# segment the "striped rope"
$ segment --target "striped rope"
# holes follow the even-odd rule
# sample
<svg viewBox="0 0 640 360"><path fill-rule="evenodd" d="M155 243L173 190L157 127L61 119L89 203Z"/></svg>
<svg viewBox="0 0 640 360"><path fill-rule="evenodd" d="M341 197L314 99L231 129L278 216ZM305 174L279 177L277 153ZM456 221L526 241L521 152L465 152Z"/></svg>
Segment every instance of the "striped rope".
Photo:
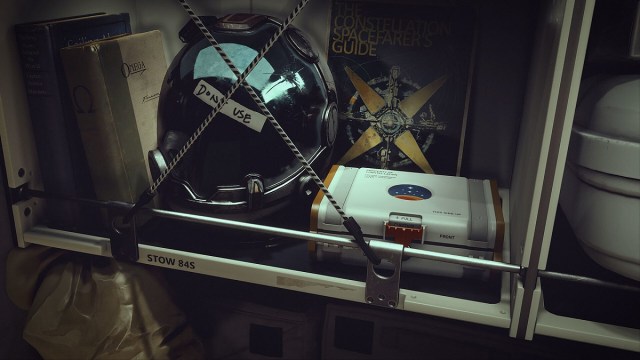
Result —
<svg viewBox="0 0 640 360"><path fill-rule="evenodd" d="M200 136L215 117L229 100L233 94L240 86L249 74L284 32L286 28L293 20L304 6L310 0L305 0L298 5L283 24L269 40L266 44L247 67L242 74L236 75L237 79L221 100L214 106L212 110L180 150L161 173L151 186L149 190L150 193L155 193L158 188L177 164ZM196 16L189 6L182 0L178 0L190 16ZM199 21L199 27L203 23Z"/></svg>
<svg viewBox="0 0 640 360"><path fill-rule="evenodd" d="M304 157L284 131L258 96L250 85L245 81L248 67L241 75L237 68L216 41L203 23L186 2L185 0L178 0L211 44L216 50L234 73L238 79L234 85L242 83L245 88L270 122L301 163L306 171L312 178L316 184L323 192L325 196L343 219L343 224L348 231L353 237L353 241L358 245L370 261L377 265L382 261L365 241L364 236L360 227L354 218L348 217L335 200L322 181L308 163ZM302 0L280 27L276 33L265 46L259 55L254 61L265 54L277 39L286 29L309 0Z"/></svg>
<svg viewBox="0 0 640 360"><path fill-rule="evenodd" d="M253 60L242 73L238 74L238 70L224 53L217 43L185 0L177 0L183 7L201 30L205 30L205 35L209 41L215 43L214 47L221 52L223 59L229 60L229 66L236 75L237 79L221 100L216 105L176 155L153 183L150 188L143 193L124 218L124 223L129 223L138 209L150 201L155 196L157 189L171 172L186 153L200 136L242 83L248 88L252 97L256 102L296 156L302 163L305 169L311 176L316 184L320 188L342 218L344 227L352 234L355 243L359 246L370 261L377 265L381 263L381 259L376 255L365 240L361 229L353 217L347 217L321 180L273 117L253 90L244 80L285 31L309 0L302 0L294 9Z"/></svg>
<svg viewBox="0 0 640 360"><path fill-rule="evenodd" d="M316 173L285 131L273 116L262 100L255 91L246 81L239 70L232 61L201 20L194 12L185 0L178 0L190 17L210 43L222 58L238 79L242 79L241 84L246 90L257 105L301 164L306 172L313 180L345 222L348 219L345 213L334 198L318 175ZM284 32L303 7L307 4L309 0L302 0L296 7L286 20L280 26L276 34ZM274 44L270 40L260 53L264 53Z"/></svg>

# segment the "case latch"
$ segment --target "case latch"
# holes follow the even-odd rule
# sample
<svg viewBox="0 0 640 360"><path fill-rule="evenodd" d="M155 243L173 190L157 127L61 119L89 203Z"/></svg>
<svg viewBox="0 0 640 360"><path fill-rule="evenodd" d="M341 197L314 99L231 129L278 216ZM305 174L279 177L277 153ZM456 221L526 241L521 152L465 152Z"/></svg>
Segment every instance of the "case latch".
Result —
<svg viewBox="0 0 640 360"><path fill-rule="evenodd" d="M425 228L422 224L422 217L418 215L401 214L397 213L391 213L389 216L389 220L384 222L384 240L391 241L404 245L405 247L409 247L413 243L421 244L423 242L424 230Z"/></svg>

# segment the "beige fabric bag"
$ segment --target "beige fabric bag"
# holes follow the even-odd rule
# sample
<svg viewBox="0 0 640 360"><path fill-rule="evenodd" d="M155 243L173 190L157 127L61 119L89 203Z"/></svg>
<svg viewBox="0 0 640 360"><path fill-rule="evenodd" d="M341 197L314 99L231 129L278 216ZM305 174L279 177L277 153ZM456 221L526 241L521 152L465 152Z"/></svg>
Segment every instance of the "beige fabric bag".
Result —
<svg viewBox="0 0 640 360"><path fill-rule="evenodd" d="M45 359L196 359L203 358L203 346L189 325L185 316L172 300L159 269L116 261L112 259L67 252L62 250L32 245L25 249L15 249L10 252L7 261L7 291L10 298L18 307L28 310L28 317L23 336Z"/></svg>

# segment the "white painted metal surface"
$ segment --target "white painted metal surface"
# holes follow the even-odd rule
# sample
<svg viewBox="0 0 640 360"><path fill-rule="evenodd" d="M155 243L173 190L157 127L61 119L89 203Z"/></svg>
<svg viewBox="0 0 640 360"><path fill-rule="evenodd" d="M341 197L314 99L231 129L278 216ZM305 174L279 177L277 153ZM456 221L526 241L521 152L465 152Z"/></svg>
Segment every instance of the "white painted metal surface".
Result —
<svg viewBox="0 0 640 360"><path fill-rule="evenodd" d="M536 326L536 334L583 342L622 349L631 351L640 352L640 329L635 329L579 319L561 316L556 315L547 311L542 305L538 314Z"/></svg>

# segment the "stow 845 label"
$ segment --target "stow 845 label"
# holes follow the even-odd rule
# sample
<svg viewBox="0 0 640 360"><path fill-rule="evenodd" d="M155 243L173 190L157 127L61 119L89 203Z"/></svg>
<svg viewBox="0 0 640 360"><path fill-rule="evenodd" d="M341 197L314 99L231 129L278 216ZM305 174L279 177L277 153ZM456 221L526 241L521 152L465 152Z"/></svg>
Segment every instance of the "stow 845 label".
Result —
<svg viewBox="0 0 640 360"><path fill-rule="evenodd" d="M181 258L168 256L151 254L146 254L146 262L150 264L156 264L163 265L175 268L189 270L196 270L196 265L195 261L186 260Z"/></svg>

